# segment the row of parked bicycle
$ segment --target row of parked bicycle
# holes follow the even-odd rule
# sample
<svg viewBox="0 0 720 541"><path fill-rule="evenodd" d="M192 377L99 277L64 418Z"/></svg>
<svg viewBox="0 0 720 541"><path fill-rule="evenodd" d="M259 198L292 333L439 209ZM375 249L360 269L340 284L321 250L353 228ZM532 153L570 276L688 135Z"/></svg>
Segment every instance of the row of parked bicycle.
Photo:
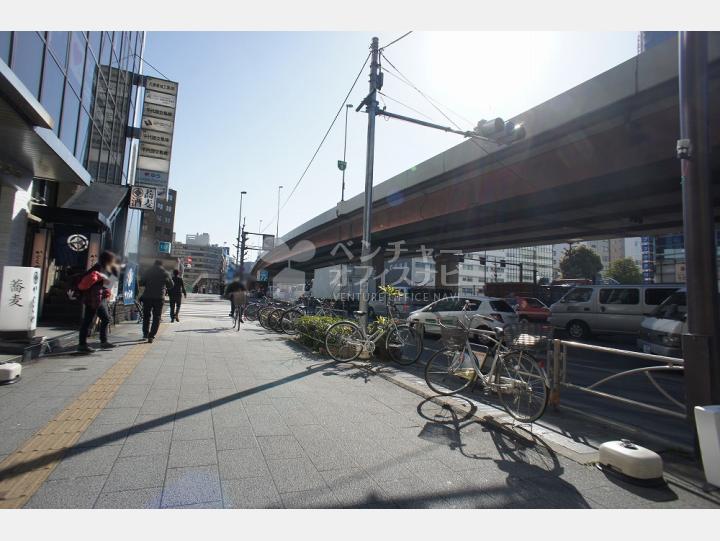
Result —
<svg viewBox="0 0 720 541"><path fill-rule="evenodd" d="M507 412L521 422L532 422L544 414L549 396L549 381L544 368L544 362L536 360L533 352L541 352L547 346L547 339L538 328L524 321L516 327L494 328L474 328L472 318L485 316L474 315L466 322L461 318L453 325L445 325L438 319L437 324L441 330L441 347L432 353L424 368L425 381L432 390L441 395L453 395L477 383L489 391L496 393ZM379 319L367 328L356 320L348 318L346 311L335 309L330 302L322 301L296 305L270 301L264 301L248 305L244 312L245 319L259 322L264 329L290 335L298 334L297 320L304 315L323 315L344 318L328 326L323 344L327 352L337 362L349 362L355 360L364 352L371 356L381 344L390 358L400 365L409 366L419 361L424 349L424 331L422 325L410 325L397 319L390 305L389 317ZM366 316L365 312L353 312L356 317Z"/></svg>

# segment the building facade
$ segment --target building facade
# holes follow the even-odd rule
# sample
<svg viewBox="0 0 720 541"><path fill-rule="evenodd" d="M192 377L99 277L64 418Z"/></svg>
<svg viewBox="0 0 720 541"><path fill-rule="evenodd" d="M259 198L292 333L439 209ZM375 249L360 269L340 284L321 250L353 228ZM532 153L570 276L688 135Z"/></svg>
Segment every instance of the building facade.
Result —
<svg viewBox="0 0 720 541"><path fill-rule="evenodd" d="M66 283L71 273L86 268L103 249L111 249L127 258L137 251L141 221L139 210L128 209L128 185L133 183L134 159L138 143L129 129L137 124L142 67L140 62L145 36L143 32L27 32L0 32L0 239L0 269L6 265L34 266L41 268L41 308L50 314L52 307L63 300Z"/></svg>
<svg viewBox="0 0 720 541"><path fill-rule="evenodd" d="M143 215L140 239L140 263L144 266L151 265L154 259L174 259L175 255L171 250L174 237L174 220L177 201L177 191L173 189L168 189L166 196L157 200L155 213L149 212Z"/></svg>
<svg viewBox="0 0 720 541"><path fill-rule="evenodd" d="M183 269L183 276L187 290L202 293L222 293L227 267L227 248L215 245L193 244L174 242L172 249L172 254L180 263Z"/></svg>

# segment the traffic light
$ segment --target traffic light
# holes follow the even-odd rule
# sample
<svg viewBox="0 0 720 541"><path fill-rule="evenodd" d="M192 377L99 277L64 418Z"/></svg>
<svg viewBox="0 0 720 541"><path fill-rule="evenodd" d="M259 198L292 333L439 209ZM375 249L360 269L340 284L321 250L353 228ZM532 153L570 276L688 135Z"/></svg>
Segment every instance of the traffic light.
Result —
<svg viewBox="0 0 720 541"><path fill-rule="evenodd" d="M481 119L473 131L479 135L487 138L498 143L509 144L524 138L526 134L525 127L521 124L517 124L512 121L505 121L500 117L490 120Z"/></svg>
<svg viewBox="0 0 720 541"><path fill-rule="evenodd" d="M192 268L192 257L188 256L187 258L187 262L186 267L188 268Z"/></svg>
<svg viewBox="0 0 720 541"><path fill-rule="evenodd" d="M249 234L245 232L243 227L243 230L241 234L241 244L240 248L241 256L240 262L243 263L247 254L247 248L246 248L249 236Z"/></svg>
<svg viewBox="0 0 720 541"><path fill-rule="evenodd" d="M486 257L481 256L481 257L478 258L480 264L484 266L486 265Z"/></svg>

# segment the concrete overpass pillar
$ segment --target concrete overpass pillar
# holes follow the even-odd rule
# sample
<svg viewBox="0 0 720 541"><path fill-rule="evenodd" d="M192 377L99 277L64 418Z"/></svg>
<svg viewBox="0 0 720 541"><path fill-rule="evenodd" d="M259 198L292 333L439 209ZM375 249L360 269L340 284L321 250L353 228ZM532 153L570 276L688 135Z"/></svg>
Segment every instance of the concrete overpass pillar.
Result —
<svg viewBox="0 0 720 541"><path fill-rule="evenodd" d="M442 252L435 257L435 287L451 289L454 293L458 293L458 285L459 277L458 264L462 261L462 257L455 254Z"/></svg>

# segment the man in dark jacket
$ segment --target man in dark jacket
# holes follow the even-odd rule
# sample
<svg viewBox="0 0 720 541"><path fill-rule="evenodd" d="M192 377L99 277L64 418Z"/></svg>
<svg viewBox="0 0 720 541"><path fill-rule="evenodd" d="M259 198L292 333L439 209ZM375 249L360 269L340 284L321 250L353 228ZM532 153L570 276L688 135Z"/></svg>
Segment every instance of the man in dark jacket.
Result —
<svg viewBox="0 0 720 541"><path fill-rule="evenodd" d="M170 303L170 312L171 322L175 321L179 322L179 312L183 296L187 297L183 279L179 276L179 272L176 268L173 272L173 276L172 279L173 285L168 292Z"/></svg>
<svg viewBox="0 0 720 541"><path fill-rule="evenodd" d="M90 327L96 316L100 319L100 328L99 332L101 342L100 347L104 349L117 347L108 341L107 330L109 323L109 315L107 305L107 300L110 296L110 274L117 274L117 256L109 251L104 251L100 256L98 262L87 271L79 281L77 286L84 306L83 317L79 332L79 339L78 352L91 353L96 350L87 345L87 338Z"/></svg>
<svg viewBox="0 0 720 541"><path fill-rule="evenodd" d="M164 269L160 260L156 260L153 266L147 270L143 277L140 279L139 284L145 288L142 295L141 300L143 304L143 337L147 339L149 343L152 343L159 328L166 287L169 291L174 285L169 275ZM152 326L150 326L150 317L152 313Z"/></svg>

